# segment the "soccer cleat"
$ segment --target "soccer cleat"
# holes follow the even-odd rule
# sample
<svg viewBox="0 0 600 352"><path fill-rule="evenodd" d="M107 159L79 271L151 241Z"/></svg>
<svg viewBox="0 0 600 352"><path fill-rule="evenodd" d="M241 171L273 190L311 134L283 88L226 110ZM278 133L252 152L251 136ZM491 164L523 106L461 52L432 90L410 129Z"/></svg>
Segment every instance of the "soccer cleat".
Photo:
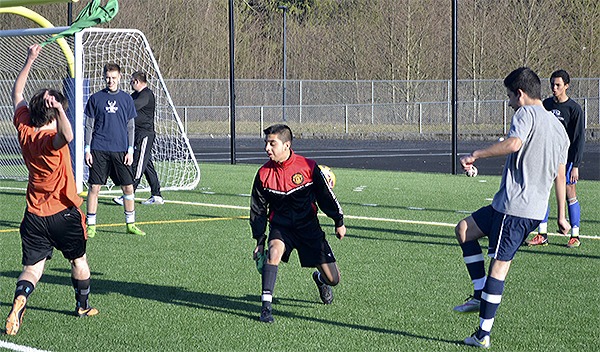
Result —
<svg viewBox="0 0 600 352"><path fill-rule="evenodd" d="M476 332L470 336L464 339L464 343L467 345L482 348L490 348L491 344L489 335L484 336L481 340L476 337Z"/></svg>
<svg viewBox="0 0 600 352"><path fill-rule="evenodd" d="M532 238L532 240L526 242L528 246L536 246L540 245L543 246L547 246L548 244L548 239L542 235L540 234L538 234Z"/></svg>
<svg viewBox="0 0 600 352"><path fill-rule="evenodd" d="M7 318L6 323L6 335L16 335L18 332L21 325L22 325L23 315L25 311L26 302L26 298L22 295L15 298L12 309Z"/></svg>
<svg viewBox="0 0 600 352"><path fill-rule="evenodd" d="M93 238L96 234L96 225L87 225L87 234L88 238Z"/></svg>
<svg viewBox="0 0 600 352"><path fill-rule="evenodd" d="M164 204L164 199L160 196L151 196L151 197L147 199L148 200L142 202L143 205L160 205Z"/></svg>
<svg viewBox="0 0 600 352"><path fill-rule="evenodd" d="M464 301L466 302L462 304L454 307L453 310L457 312L464 313L479 312L480 306L480 300L473 297L474 296L470 296Z"/></svg>
<svg viewBox="0 0 600 352"><path fill-rule="evenodd" d="M115 197L111 200L116 204L122 206L123 206L124 202L123 200L123 196L119 196L121 197Z"/></svg>
<svg viewBox="0 0 600 352"><path fill-rule="evenodd" d="M320 272L317 271L313 272L312 277L316 284L318 288L320 296L321 299L324 304L331 304L333 300L333 296L332 287L329 285L323 283L318 279L319 273Z"/></svg>
<svg viewBox="0 0 600 352"><path fill-rule="evenodd" d="M90 307L89 307L85 309L83 308L76 308L75 313L78 317L88 317L97 315L99 312L96 308Z"/></svg>
<svg viewBox="0 0 600 352"><path fill-rule="evenodd" d="M127 233L141 236L145 236L146 234L145 232L138 228L137 227L134 223L131 223L127 224Z"/></svg>
<svg viewBox="0 0 600 352"><path fill-rule="evenodd" d="M566 246L569 248L575 248L580 246L581 244L579 237L571 237L569 241Z"/></svg>
<svg viewBox="0 0 600 352"><path fill-rule="evenodd" d="M274 319L272 313L272 308L270 307L262 307L261 315L260 315L259 319L261 322L268 323L273 323L274 321Z"/></svg>

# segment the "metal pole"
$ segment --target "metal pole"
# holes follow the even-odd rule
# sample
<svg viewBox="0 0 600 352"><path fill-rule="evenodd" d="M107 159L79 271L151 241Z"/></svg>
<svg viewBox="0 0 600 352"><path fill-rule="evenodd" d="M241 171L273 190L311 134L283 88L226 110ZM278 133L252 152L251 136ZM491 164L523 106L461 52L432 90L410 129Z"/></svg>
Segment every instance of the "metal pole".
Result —
<svg viewBox="0 0 600 352"><path fill-rule="evenodd" d="M452 174L457 175L457 138L458 140L457 126L458 122L457 117L457 55L458 48L457 39L458 11L458 7L457 0L453 0L452 13L452 89Z"/></svg>
<svg viewBox="0 0 600 352"><path fill-rule="evenodd" d="M283 45L282 64L283 68L282 85L282 92L283 90L282 99L282 119L285 123L286 119L286 80L287 76L286 57L286 20L287 6L282 5L277 8L283 10L283 29L282 27Z"/></svg>
<svg viewBox="0 0 600 352"><path fill-rule="evenodd" d="M236 155L235 122L235 86L234 63L234 0L229 0L229 44L230 78L230 139L230 144L231 164L236 164Z"/></svg>
<svg viewBox="0 0 600 352"><path fill-rule="evenodd" d="M73 19L73 12L72 3L70 2L68 3L67 16L67 25L70 26L72 25Z"/></svg>

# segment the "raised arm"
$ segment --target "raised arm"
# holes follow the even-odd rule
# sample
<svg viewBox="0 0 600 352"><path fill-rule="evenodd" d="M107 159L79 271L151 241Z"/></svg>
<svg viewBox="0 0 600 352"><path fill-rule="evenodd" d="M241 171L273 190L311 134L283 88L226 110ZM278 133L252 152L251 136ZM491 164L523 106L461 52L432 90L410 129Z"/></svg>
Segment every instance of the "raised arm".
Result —
<svg viewBox="0 0 600 352"><path fill-rule="evenodd" d="M28 77L31 68L33 63L42 49L39 44L34 44L29 47L26 61L16 80L15 81L11 95L14 110L17 110L21 106L26 104L23 93Z"/></svg>
<svg viewBox="0 0 600 352"><path fill-rule="evenodd" d="M47 93L44 97L47 108L52 108L57 110L56 122L57 126L57 133L53 139L53 147L57 150L68 144L74 137L71 125L65 113L63 105L55 99L55 97Z"/></svg>

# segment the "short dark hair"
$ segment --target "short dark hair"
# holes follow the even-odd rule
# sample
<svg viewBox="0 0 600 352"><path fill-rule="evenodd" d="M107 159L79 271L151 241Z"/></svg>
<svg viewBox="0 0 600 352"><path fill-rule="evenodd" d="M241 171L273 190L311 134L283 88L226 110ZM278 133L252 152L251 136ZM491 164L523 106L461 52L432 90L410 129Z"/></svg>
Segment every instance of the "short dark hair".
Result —
<svg viewBox="0 0 600 352"><path fill-rule="evenodd" d="M51 122L57 118L58 112L55 108L47 108L44 98L45 93L48 92L48 95L53 96L57 101L63 105L65 111L68 107L68 101L62 93L53 89L39 89L32 97L29 103L30 117L32 126L37 127L41 127Z"/></svg>
<svg viewBox="0 0 600 352"><path fill-rule="evenodd" d="M534 71L527 67L521 67L511 72L504 80L504 86L509 90L515 94L518 94L518 90L521 90L527 94L530 98L535 99L541 99L541 82L538 75Z"/></svg>
<svg viewBox="0 0 600 352"><path fill-rule="evenodd" d="M132 78L139 81L139 82L146 83L147 83L147 78L146 74L142 71L137 71L132 74Z"/></svg>
<svg viewBox="0 0 600 352"><path fill-rule="evenodd" d="M121 73L121 69L119 65L115 63L108 63L104 65L103 72L104 76L107 72L112 71L116 71L120 73Z"/></svg>
<svg viewBox="0 0 600 352"><path fill-rule="evenodd" d="M560 69L558 70L553 72L550 78L550 80L551 82L553 78L560 78L562 79L564 84L569 84L570 82L570 76L566 70Z"/></svg>
<svg viewBox="0 0 600 352"><path fill-rule="evenodd" d="M263 130L263 131L266 136L272 134L273 134L277 135L280 140L285 143L289 141L290 143L293 139L293 135L291 130L290 127L284 124L276 124L271 126L270 126Z"/></svg>

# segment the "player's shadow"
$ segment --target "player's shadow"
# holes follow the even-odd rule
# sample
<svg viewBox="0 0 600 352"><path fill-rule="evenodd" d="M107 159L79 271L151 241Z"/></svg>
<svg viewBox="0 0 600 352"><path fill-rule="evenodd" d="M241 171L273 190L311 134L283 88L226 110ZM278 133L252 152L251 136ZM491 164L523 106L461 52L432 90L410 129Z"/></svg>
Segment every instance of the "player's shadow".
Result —
<svg viewBox="0 0 600 352"><path fill-rule="evenodd" d="M93 288L92 295L104 295L116 293L122 295L164 303L238 316L242 318L258 322L258 316L260 309L260 297L256 295L232 296L201 292L190 291L183 287L169 286L131 282L125 282L103 279L101 273L92 273L92 282ZM462 341L441 339L389 328L372 326L340 321L305 316L279 309L288 306L307 306L319 303L302 300L283 298L278 298L275 302L279 307L277 315L293 319L300 319L315 323L334 325L338 327L378 333L397 335L412 338L455 344L460 344ZM68 269L51 269L50 271L62 272L63 276L47 273L42 277L41 282L48 284L64 285L71 286ZM35 309L73 315L73 311L55 310L28 306L28 309ZM21 273L16 271L2 271L0 276L16 278Z"/></svg>
<svg viewBox="0 0 600 352"><path fill-rule="evenodd" d="M449 235L443 235L411 231L383 228L360 226L351 226L347 225L347 233L345 237L370 241L385 241L411 243L426 244L446 246L452 246L457 245L454 237L453 230L450 230ZM379 234L376 236L368 236L358 235L353 231L364 231ZM450 240L449 243L429 241L424 240L424 238L438 238L444 240ZM332 229L325 233L334 232L333 227L328 225L321 225L325 228L331 227Z"/></svg>

